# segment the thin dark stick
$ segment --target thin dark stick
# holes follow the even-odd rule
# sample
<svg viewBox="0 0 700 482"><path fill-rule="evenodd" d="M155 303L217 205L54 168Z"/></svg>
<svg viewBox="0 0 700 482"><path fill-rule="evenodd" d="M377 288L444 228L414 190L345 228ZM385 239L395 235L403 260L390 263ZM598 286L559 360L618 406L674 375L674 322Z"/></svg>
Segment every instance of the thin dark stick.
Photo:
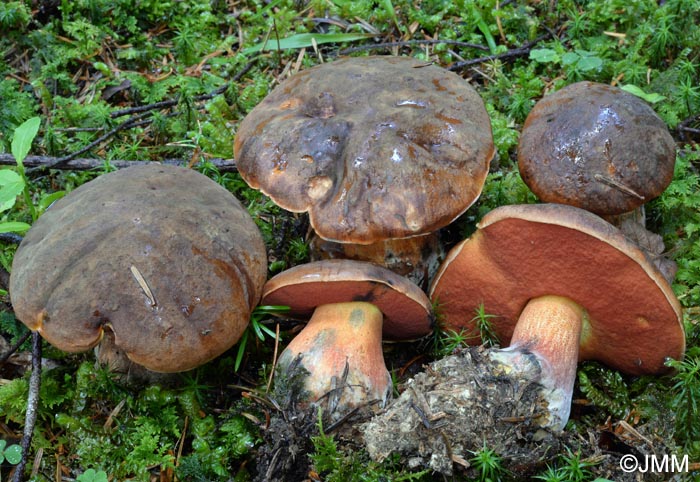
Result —
<svg viewBox="0 0 700 482"><path fill-rule="evenodd" d="M4 364L8 360L12 354L14 354L27 339L31 336L32 332L29 331L23 335L15 344L11 346L7 353L3 354L0 358L0 365Z"/></svg>
<svg viewBox="0 0 700 482"><path fill-rule="evenodd" d="M424 40L413 40L389 42L363 45L344 49L338 52L338 55L346 55L355 52L367 50L373 50L385 48L398 47L425 44L442 44L455 45L467 48L472 48L485 51L489 51L488 47L483 45L451 40L439 40L441 39L431 40L426 39Z"/></svg>
<svg viewBox="0 0 700 482"><path fill-rule="evenodd" d="M513 57L517 57L529 54L529 53L534 45L552 36L551 32L539 37L531 42L527 43L520 47L506 51L500 54L490 55L486 56L453 63L448 69L452 71L459 71L475 65L494 60L506 59Z"/></svg>
<svg viewBox="0 0 700 482"><path fill-rule="evenodd" d="M120 131L130 128L135 127L138 122L148 115L152 114L149 112L144 112L133 117L115 127L82 148L70 154L56 159L54 163L51 165L42 166L42 168L60 168L61 165L82 154L92 149L113 136ZM31 173L31 169L26 172Z"/></svg>
<svg viewBox="0 0 700 482"><path fill-rule="evenodd" d="M42 169L50 168L59 169L71 160L94 148L123 130L136 127L150 123L152 119L146 119L154 110L172 107L178 104L180 98L176 98L144 106L140 106L113 112L110 115L112 119L126 115L132 115L132 117L113 128L82 148L65 156L56 159L53 164L42 166ZM232 83L227 83L211 92L194 97L194 102L201 102L212 98L225 92ZM236 82L251 69L254 64L252 61L247 64L233 77L231 82Z"/></svg>
<svg viewBox="0 0 700 482"><path fill-rule="evenodd" d="M24 431L21 443L22 451L22 457L14 472L13 482L21 482L27 464L34 428L36 423L39 398L39 393L41 381L41 367L42 345L42 339L38 332L32 332L32 372L30 377Z"/></svg>
<svg viewBox="0 0 700 482"><path fill-rule="evenodd" d="M691 124L699 120L700 120L700 114L694 114L689 117L685 119L680 123L678 124L677 129L679 137L682 141L686 141L687 139L686 133L695 134L700 134L700 129L690 127Z"/></svg>
<svg viewBox="0 0 700 482"><path fill-rule="evenodd" d="M150 161L112 160L108 162L100 159L86 158L77 158L58 164L55 162L61 158L43 156L28 156L23 162L26 168L49 168L63 170L73 170L80 171L104 168L107 165L119 169L142 164ZM234 172L237 170L235 160L231 159L213 158L206 161L212 165L220 172ZM187 166L190 161L182 159L166 159L157 161L163 164L182 166ZM11 154L0 154L0 165L15 165L16 161ZM21 237L9 237L4 239L0 239L9 242L21 241Z"/></svg>
<svg viewBox="0 0 700 482"><path fill-rule="evenodd" d="M23 238L21 235L14 233L0 233L0 241L8 243L19 244L20 244Z"/></svg>
<svg viewBox="0 0 700 482"><path fill-rule="evenodd" d="M109 117L115 118L127 115L131 115L148 111L171 107L175 105L179 102L179 99L171 99L168 100L146 105L133 107L112 112ZM231 83L236 82L242 78L253 67L254 63L253 60L245 65L242 69L233 76L231 82L225 84L211 92L194 97L194 102L209 100L214 97L223 93L227 90Z"/></svg>

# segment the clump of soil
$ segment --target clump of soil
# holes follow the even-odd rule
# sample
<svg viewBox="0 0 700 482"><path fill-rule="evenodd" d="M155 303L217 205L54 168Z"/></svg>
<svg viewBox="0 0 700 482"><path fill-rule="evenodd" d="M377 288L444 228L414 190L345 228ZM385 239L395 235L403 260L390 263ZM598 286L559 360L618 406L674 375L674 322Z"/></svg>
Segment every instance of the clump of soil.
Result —
<svg viewBox="0 0 700 482"><path fill-rule="evenodd" d="M466 470L474 453L486 446L500 455L505 467L518 467L519 472L530 472L529 466L542 463L547 453L558 453L563 450L561 437L540 426L540 420L547 415L547 402L541 394L537 380L539 373L516 373L488 356L489 351L481 347L472 347L434 362L408 382L402 394L377 416L362 427L367 449L373 460L382 461L392 453L399 453L410 468L427 468L446 475L452 475L457 465ZM534 470L542 467L530 467Z"/></svg>
<svg viewBox="0 0 700 482"><path fill-rule="evenodd" d="M476 452L486 447L496 453L507 474L505 479L522 480L544 472L548 468L562 465L561 455L574 454L585 463L592 474L620 482L665 480L663 474L622 471L620 465L622 457L631 455L642 462L651 454L659 456L679 452L666 432L673 422L666 420L633 427L623 421L613 423L609 421L602 426L581 431L571 430L557 432L541 427L548 417L546 400L539 382L539 365L533 362L527 370L514 370L498 361L497 351L481 347L469 347L432 363L406 383L402 394L368 422L359 425L370 457L376 461L382 461L393 453L399 454L402 463L410 469L429 469L445 476L458 475L474 478L480 475L470 463Z"/></svg>

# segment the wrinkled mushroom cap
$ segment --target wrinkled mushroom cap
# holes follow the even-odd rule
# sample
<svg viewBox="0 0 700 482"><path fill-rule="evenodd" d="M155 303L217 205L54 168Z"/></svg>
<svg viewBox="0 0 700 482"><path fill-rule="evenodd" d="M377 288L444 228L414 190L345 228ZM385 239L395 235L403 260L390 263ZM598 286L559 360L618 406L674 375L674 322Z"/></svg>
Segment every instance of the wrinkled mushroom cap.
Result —
<svg viewBox="0 0 700 482"><path fill-rule="evenodd" d="M627 240L618 229L595 215L575 207L553 204L503 206L488 213L479 224L478 230L450 252L433 282L430 294L446 327L478 334L474 321L476 310L482 303L486 313L496 315L490 321L502 344L508 344L521 312L530 299L546 295L562 296L574 301L587 311L588 317L582 329L579 360L594 359L630 374L657 373L663 371L666 358L682 359L685 344L680 305L669 284L637 246ZM480 343L477 335L472 342Z"/></svg>
<svg viewBox="0 0 700 482"><path fill-rule="evenodd" d="M350 260L334 259L313 262L296 266L273 277L265 284L261 303L265 305L282 305L290 307L289 316L305 319L310 318L316 307L327 304L354 301L368 302L376 306L384 314L383 334L386 339L401 340L413 339L429 334L433 325L432 307L429 300L423 291L410 281L385 268L366 262Z"/></svg>
<svg viewBox="0 0 700 482"><path fill-rule="evenodd" d="M534 193L545 202L569 204L603 215L618 214L632 210L660 195L672 180L675 161L675 143L666 126L649 105L639 98L619 88L592 82L577 82L542 98L534 107L526 119L518 147L518 162L522 178Z"/></svg>
<svg viewBox="0 0 700 482"><path fill-rule="evenodd" d="M448 224L466 210L480 195L494 150L490 121L481 98L465 80L447 70L412 58L375 56L342 59L302 71L279 85L243 120L236 135L235 156L239 172L249 185L269 195L279 206L294 212L309 212L311 225L318 235L327 240L348 243L367 244L390 238L408 237L433 231Z"/></svg>
<svg viewBox="0 0 700 482"><path fill-rule="evenodd" d="M266 251L259 231L247 212L232 194L205 176L186 168L148 164L103 175L68 194L43 214L28 232L15 254L10 284L11 299L17 317L59 349L71 352L84 351L98 344L107 330L115 345L136 363L156 372L175 372L193 368L220 355L237 341L248 324L251 311L257 305L266 276Z"/></svg>

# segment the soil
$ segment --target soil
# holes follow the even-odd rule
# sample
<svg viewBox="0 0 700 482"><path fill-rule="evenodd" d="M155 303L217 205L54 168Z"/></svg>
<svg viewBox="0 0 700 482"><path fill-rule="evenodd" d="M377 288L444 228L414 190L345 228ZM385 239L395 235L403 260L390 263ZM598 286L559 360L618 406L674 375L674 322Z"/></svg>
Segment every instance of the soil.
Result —
<svg viewBox="0 0 700 482"><path fill-rule="evenodd" d="M368 451L372 459L380 462L393 453L399 453L403 463L410 468L430 470L448 476L478 477L477 469L470 462L476 453L485 447L497 453L501 465L514 480L521 480L543 472L549 466L561 466L560 454L579 453L580 459L593 463L597 476L619 481L655 480L654 474L624 473L620 468L620 458L629 453L641 460L653 449L639 432L639 438L625 440L613 431L589 431L586 438L572 431L554 431L540 426L540 422L547 417L547 403L541 392L537 373L520 373L504 370L504 366L489 356L489 348L471 347L434 362L407 382L401 395L379 414L360 427Z"/></svg>
<svg viewBox="0 0 700 482"><path fill-rule="evenodd" d="M595 476L619 482L664 480L663 474L641 473L625 473L620 468L620 458L631 454L643 463L645 455L675 453L655 431L656 422L620 430L620 425L609 424L580 433L575 430L553 431L539 425L547 418L547 403L542 396L536 372L520 373L504 370L503 365L489 357L490 350L482 346L466 348L427 365L401 387L402 393L384 409L368 406L341 417L327 410L327 400L310 405L304 401L303 384L304 368L276 378L275 389L268 400L272 408L256 458L256 481L308 480L316 472L308 455L314 452L312 437L319 435L319 405L325 433L334 435L339 451L349 453L365 449L373 460L380 462L393 454L392 462L416 471L427 469L435 474L435 481L450 477L457 481L478 478L479 472L470 460L485 447L496 453L505 472L504 480L525 480L552 467L562 467L561 454L577 454L580 460L591 464L589 469Z"/></svg>

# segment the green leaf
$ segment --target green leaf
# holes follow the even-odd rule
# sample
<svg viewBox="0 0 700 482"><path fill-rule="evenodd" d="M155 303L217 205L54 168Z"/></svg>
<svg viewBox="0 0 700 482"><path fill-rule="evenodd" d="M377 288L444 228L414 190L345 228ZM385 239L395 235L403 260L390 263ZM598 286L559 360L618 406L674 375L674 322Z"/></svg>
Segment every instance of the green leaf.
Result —
<svg viewBox="0 0 700 482"><path fill-rule="evenodd" d="M86 470L76 478L76 481L81 482L107 482L108 480L107 474L102 470L98 471L94 471L96 470L91 468Z"/></svg>
<svg viewBox="0 0 700 482"><path fill-rule="evenodd" d="M279 42L275 39L268 39L265 43L260 43L243 50L244 54L256 53L264 50L271 51L279 49L295 49L309 47L313 45L313 40L317 44L350 42L373 37L373 34L344 33L336 34L326 34L305 33L298 34L279 40Z"/></svg>
<svg viewBox="0 0 700 482"><path fill-rule="evenodd" d="M9 463L13 465L17 465L21 460L22 450L21 446L17 444L13 444L3 450L4 457Z"/></svg>
<svg viewBox="0 0 700 482"><path fill-rule="evenodd" d="M0 171L0 212L11 209L15 204L17 196L23 192L25 185L24 179L19 174L11 170L5 169Z"/></svg>
<svg viewBox="0 0 700 482"><path fill-rule="evenodd" d="M583 56L577 63L577 68L581 71L586 71L593 70L597 69L601 67L603 62L599 57L593 56Z"/></svg>
<svg viewBox="0 0 700 482"><path fill-rule="evenodd" d="M652 104L659 102L667 98L666 97L657 93L646 93L640 88L635 85L628 84L620 87L623 90L636 96L641 98L646 101Z"/></svg>
<svg viewBox="0 0 700 482"><path fill-rule="evenodd" d="M534 49L530 51L529 58L532 60L542 63L559 62L560 58L556 51L552 49L543 48L541 49Z"/></svg>
<svg viewBox="0 0 700 482"><path fill-rule="evenodd" d="M7 233L9 232L20 233L20 234L25 232L31 228L31 225L23 222L14 222L11 221L7 222L0 223L0 233Z"/></svg>
<svg viewBox="0 0 700 482"><path fill-rule="evenodd" d="M580 60L581 56L577 53L573 52L566 52L561 58L563 66L564 65L570 65L576 63Z"/></svg>
<svg viewBox="0 0 700 482"><path fill-rule="evenodd" d="M387 13L398 30L401 31L401 25L396 15L395 11L394 6L391 0L382 0L381 3Z"/></svg>
<svg viewBox="0 0 700 482"><path fill-rule="evenodd" d="M38 132L41 122L40 117L34 117L27 120L15 129L11 147L12 153L18 165L21 165L29 152L32 143Z"/></svg>
<svg viewBox="0 0 700 482"><path fill-rule="evenodd" d="M66 195L66 191L57 191L50 194L48 194L42 197L38 204L38 209L40 213L42 213L51 206L52 203Z"/></svg>

